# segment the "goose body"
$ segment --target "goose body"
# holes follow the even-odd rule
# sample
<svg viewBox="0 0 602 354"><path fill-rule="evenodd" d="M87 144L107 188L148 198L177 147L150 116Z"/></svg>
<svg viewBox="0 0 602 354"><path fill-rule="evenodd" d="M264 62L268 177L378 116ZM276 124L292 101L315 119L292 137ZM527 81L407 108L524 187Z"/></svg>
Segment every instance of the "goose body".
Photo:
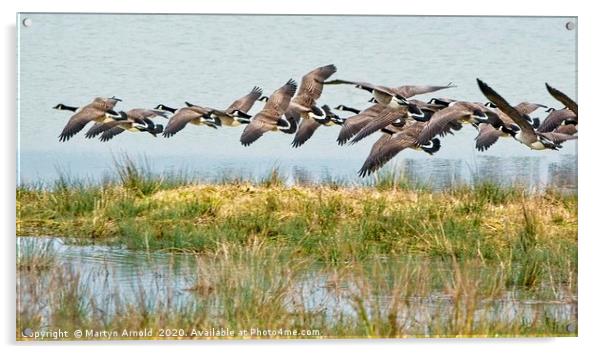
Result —
<svg viewBox="0 0 602 354"><path fill-rule="evenodd" d="M296 122L287 119L282 117L287 109L291 100L297 89L297 83L290 78L287 83L274 92L269 98L261 111L256 114L246 126L241 135L240 141L243 146L248 146L261 137L265 133L271 131L281 131L287 133L291 132L292 128L296 129Z"/></svg>
<svg viewBox="0 0 602 354"><path fill-rule="evenodd" d="M121 100L115 97L107 98L97 97L90 103L82 107L72 107L61 104L54 107L55 109L64 110L69 110L74 112L65 126L59 136L59 141L63 142L70 139L84 128L90 122L104 123L121 118L119 114L113 110L116 104Z"/></svg>
<svg viewBox="0 0 602 354"><path fill-rule="evenodd" d="M228 106L225 110L211 109L209 116L220 123L219 125L232 127L236 127L241 125L250 123L251 116L247 114L257 100L259 100L263 91L260 87L255 86L248 94L236 100ZM199 106L186 102L187 107L197 107Z"/></svg>
<svg viewBox="0 0 602 354"><path fill-rule="evenodd" d="M190 124L199 126L204 125L215 128L221 124L221 122L211 117L212 109L198 106L183 107L179 109L176 109L160 104L154 110L169 112L173 114L170 118L163 132L163 136L167 138L171 137L186 127L186 125Z"/></svg>
<svg viewBox="0 0 602 354"><path fill-rule="evenodd" d="M154 124L151 119L157 117L168 118L164 111L139 108L135 108L125 112L120 112L121 118L107 122L97 123L87 131L85 137L88 138L92 138L97 136L114 127L127 127L129 122L132 122L143 126L154 127ZM131 126L129 129L123 129L121 130L137 131L141 131Z"/></svg>
<svg viewBox="0 0 602 354"><path fill-rule="evenodd" d="M393 126L387 127L380 138L375 142L367 158L358 173L359 177L365 177L375 172L396 156L400 152L406 149L420 150L432 155L440 149L440 140L436 138L429 141L425 144L418 143L416 139L425 126L426 122L414 121L401 128L397 128Z"/></svg>
<svg viewBox="0 0 602 354"><path fill-rule="evenodd" d="M444 135L452 129L460 124L470 124L476 127L479 123L487 121L489 117L485 114L486 106L476 103L461 101L454 101L449 103L447 107L434 113L430 120L424 126L424 127L417 137L418 144L426 144L437 135Z"/></svg>
<svg viewBox="0 0 602 354"><path fill-rule="evenodd" d="M551 149L556 150L561 147L561 143L576 137L559 133L543 133L536 131L530 123L528 117L509 104L506 100L484 82L477 78L479 87L485 96L499 108L503 112L509 116L519 128L518 132L514 131L510 132L516 140L534 150L538 150Z"/></svg>
<svg viewBox="0 0 602 354"><path fill-rule="evenodd" d="M342 125L345 120L333 113L328 105L323 105L318 112L313 112L309 114L308 118L304 118L297 131L293 140L292 145L294 147L298 147L302 145L313 136L314 133L321 125L326 126Z"/></svg>

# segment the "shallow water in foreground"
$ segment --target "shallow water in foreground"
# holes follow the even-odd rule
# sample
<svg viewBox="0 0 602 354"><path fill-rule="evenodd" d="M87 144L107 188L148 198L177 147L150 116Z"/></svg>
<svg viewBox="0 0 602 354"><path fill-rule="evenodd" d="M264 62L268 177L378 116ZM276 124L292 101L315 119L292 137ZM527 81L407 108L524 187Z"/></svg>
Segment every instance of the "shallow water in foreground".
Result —
<svg viewBox="0 0 602 354"><path fill-rule="evenodd" d="M191 291L192 286L203 283L203 275L211 273L207 267L221 267L224 263L217 263L190 255L132 251L120 247L91 245L77 245L78 240L43 237L17 237L18 252L47 247L56 259L52 270L44 272L19 272L17 287L20 306L42 311L42 325L52 328L50 304L45 303L46 297L32 296L28 290L36 287L44 291L53 292L55 271L64 272L69 279L75 279L86 303L109 319L125 305L157 307L168 311L178 308L186 308L196 303L206 301L211 292ZM301 307L305 313L319 314L333 323L346 317L356 319L362 316L363 305L370 310L368 317L377 316L373 307L378 308L377 312L386 311L400 301L405 304L401 313L400 328L414 335L431 335L433 323L446 320L455 313L454 308L469 305L457 303L453 294L443 288L434 288L430 294L418 293L392 294L374 284L369 292L362 288L371 281L366 274L359 274L354 281L337 281L339 275L337 271L321 269L317 266L310 266L303 277L296 279L283 301L290 312ZM551 322L566 323L566 332L576 334L577 299L575 294L556 293L552 298L541 299L520 289L502 291L497 295L478 302L473 314L475 323L492 321L529 323L543 316ZM404 272L406 267L415 265L419 268L419 262L392 261L383 258L380 262L390 264L383 269ZM452 270L447 263L433 261L429 265L429 271L435 271L453 278ZM208 311L210 316L220 316L220 309L228 299L218 299ZM226 272L246 272L242 269L231 269ZM244 289L254 291L266 291L265 289ZM267 291L274 291L271 285Z"/></svg>

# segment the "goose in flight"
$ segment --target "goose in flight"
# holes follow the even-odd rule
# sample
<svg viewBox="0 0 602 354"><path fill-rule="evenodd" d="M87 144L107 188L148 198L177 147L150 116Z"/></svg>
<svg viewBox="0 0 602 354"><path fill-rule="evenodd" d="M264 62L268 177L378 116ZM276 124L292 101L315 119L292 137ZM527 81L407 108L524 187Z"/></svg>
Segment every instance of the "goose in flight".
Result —
<svg viewBox="0 0 602 354"><path fill-rule="evenodd" d="M83 129L87 124L93 121L101 123L110 121L121 117L119 113L115 112L113 109L117 103L122 100L114 97L108 98L97 97L90 103L82 107L73 107L62 104L59 104L52 108L59 110L67 110L75 112L70 118L59 136L59 141L63 142L68 140Z"/></svg>
<svg viewBox="0 0 602 354"><path fill-rule="evenodd" d="M171 137L181 130L185 128L188 123L195 125L205 125L216 129L221 123L210 116L212 109L204 107L197 106L183 107L179 109L175 109L162 104L155 106L155 110L168 112L173 114L170 118L163 132L163 136L167 138Z"/></svg>
<svg viewBox="0 0 602 354"><path fill-rule="evenodd" d="M249 124L251 116L247 113L253 106L256 101L262 96L262 89L256 86L248 93L248 94L234 101L229 107L224 110L212 109L210 116L216 120L219 120L222 126L228 126L232 127L239 126L242 124ZM187 106L191 107L196 105L186 102Z"/></svg>
<svg viewBox="0 0 602 354"><path fill-rule="evenodd" d="M256 114L245 128L239 140L243 146L248 146L261 137L265 133L269 131L279 131L288 132L296 130L296 123L294 120L290 121L282 117L289 106L291 100L297 89L297 83L290 78L285 85L274 91L265 104L261 111Z"/></svg>
<svg viewBox="0 0 602 354"><path fill-rule="evenodd" d="M578 106L576 102L572 99L562 92L552 87L547 83L546 82L546 87L549 93L557 100L563 104L570 110L576 114L574 115L578 115Z"/></svg>
<svg viewBox="0 0 602 354"><path fill-rule="evenodd" d="M452 128L458 130L463 122L477 127L479 123L488 122L489 116L484 112L489 111L484 105L477 103L462 101L452 101L444 108L434 113L417 137L417 142L422 145L426 144L436 136L445 134Z"/></svg>
<svg viewBox="0 0 602 354"><path fill-rule="evenodd" d="M532 149L537 150L551 149L556 150L562 146L560 144L568 140L577 138L574 136L553 132L539 132L534 129L526 115L520 112L512 106L501 96L483 81L477 78L478 86L487 99L495 104L499 109L510 117L518 127L518 131L514 130L508 132L518 141Z"/></svg>
<svg viewBox="0 0 602 354"><path fill-rule="evenodd" d="M332 64L320 67L319 67L311 71L303 76L299 87L285 112L285 115L288 120L296 120L298 124L300 118L307 119L316 111L315 107L323 91L324 82L334 74L337 70L336 66Z"/></svg>
<svg viewBox="0 0 602 354"><path fill-rule="evenodd" d="M498 138L512 137L514 133L518 132L520 129L508 115L502 111L498 109L496 105L490 102L484 104L493 111L487 111L486 114L489 118L487 122L479 124L478 129L479 131L475 139L475 146L478 151L484 151L488 149L500 139ZM539 104L524 101L513 107L520 113L528 116L540 108L547 108L546 106ZM530 118L529 123L536 129L541 123L538 118Z"/></svg>
<svg viewBox="0 0 602 354"><path fill-rule="evenodd" d="M367 158L358 173L359 177L365 177L375 172L396 156L399 152L409 148L417 150L421 150L431 155L438 151L441 146L439 138L434 138L426 144L419 144L416 140L421 131L423 130L426 124L426 122L414 121L401 128L389 127L383 130L383 134L374 144Z"/></svg>
<svg viewBox="0 0 602 354"><path fill-rule="evenodd" d="M323 105L319 113L309 118L304 118L295 135L292 145L294 147L298 147L302 145L313 136L314 132L322 125L326 126L341 125L343 124L345 120L333 113L328 105Z"/></svg>
<svg viewBox="0 0 602 354"><path fill-rule="evenodd" d="M120 111L122 118L105 123L97 123L85 134L86 138L92 138L104 133L109 130L113 131L109 134L104 134L103 142L109 140L116 135L124 131L138 132L142 131L147 132L155 136L163 131L163 125L155 125L151 118L159 117L168 118L167 114L164 111L138 108L134 108L126 112Z"/></svg>
<svg viewBox="0 0 602 354"><path fill-rule="evenodd" d="M380 85L376 85L366 82L343 80L337 79L323 83L326 85L335 85L342 84L353 85L358 88L368 91L372 94L375 101L380 104L389 106L392 108L397 108L408 105L408 98L418 95L438 91L444 89L455 87L457 87L451 83L445 86L415 85L404 85L397 87L389 87Z"/></svg>

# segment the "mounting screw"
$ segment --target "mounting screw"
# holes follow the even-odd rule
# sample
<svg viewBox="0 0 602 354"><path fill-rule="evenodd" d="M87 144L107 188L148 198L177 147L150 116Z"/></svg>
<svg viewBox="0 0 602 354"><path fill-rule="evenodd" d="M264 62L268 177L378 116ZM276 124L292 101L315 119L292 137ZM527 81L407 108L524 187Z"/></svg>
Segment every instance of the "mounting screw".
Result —
<svg viewBox="0 0 602 354"><path fill-rule="evenodd" d="M575 27L575 23L572 21L570 21L565 24L565 28L570 31L571 29L572 31Z"/></svg>
<svg viewBox="0 0 602 354"><path fill-rule="evenodd" d="M22 22L25 27L30 27L32 24L33 23L31 18L24 18Z"/></svg>

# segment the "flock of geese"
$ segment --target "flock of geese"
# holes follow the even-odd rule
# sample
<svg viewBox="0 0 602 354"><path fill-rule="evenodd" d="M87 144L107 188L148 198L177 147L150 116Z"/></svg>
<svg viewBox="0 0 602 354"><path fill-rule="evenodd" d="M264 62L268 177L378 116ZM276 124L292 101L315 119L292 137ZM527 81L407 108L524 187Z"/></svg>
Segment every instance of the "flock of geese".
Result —
<svg viewBox="0 0 602 354"><path fill-rule="evenodd" d="M451 83L444 86L425 86L409 85L390 87L363 82L336 79L327 81L338 70L333 64L314 69L303 77L299 86L292 78L268 97L256 86L246 95L236 100L226 109L217 109L188 102L182 108L173 108L160 103L153 109L138 108L119 112L114 110L120 99L99 97L81 108L60 104L52 108L74 112L59 137L59 141L67 141L91 122L96 122L85 134L86 139L99 136L101 141L107 141L124 132L147 132L155 136L162 133L165 138L173 136L188 125L203 125L211 128L245 126L240 138L241 145L248 146L270 131L294 134L292 147L301 147L320 126L340 126L337 144L354 144L374 133L381 132L381 136L374 144L358 174L362 177L372 174L404 149L416 149L432 155L441 148L440 138L459 130L466 124L477 128L476 147L480 152L486 150L502 137L511 137L532 149L539 150L560 148L563 142L577 138L577 103L562 92L546 84L547 91L563 105L561 109L549 108L538 103L523 102L513 106L483 81L477 79L478 86L488 101L484 103L463 101L449 98L433 98L426 102L412 97L455 87ZM334 109L352 113L348 118L334 114L328 105L317 105L325 85L350 85L372 93L371 106L361 111L341 104ZM537 109L546 109L547 116L543 121L530 117ZM248 113L257 101L265 102L263 108L253 116ZM169 119L165 127L152 121L157 117Z"/></svg>

